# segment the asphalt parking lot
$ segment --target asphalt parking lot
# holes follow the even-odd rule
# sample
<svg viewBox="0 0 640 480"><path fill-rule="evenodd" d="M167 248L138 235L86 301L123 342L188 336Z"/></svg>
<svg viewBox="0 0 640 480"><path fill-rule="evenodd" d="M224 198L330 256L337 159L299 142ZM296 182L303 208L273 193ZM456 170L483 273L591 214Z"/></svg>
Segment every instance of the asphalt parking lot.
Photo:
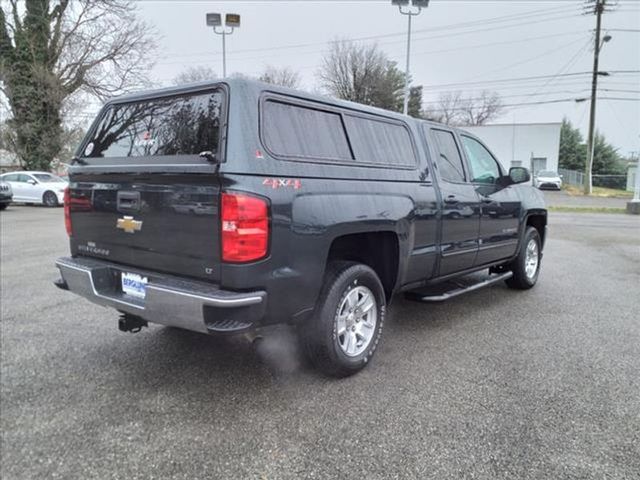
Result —
<svg viewBox="0 0 640 480"><path fill-rule="evenodd" d="M640 475L640 217L611 214L551 214L551 229L539 285L529 292L514 292L500 285L439 305L411 303L400 298L392 305L381 345L371 365L357 376L337 381L320 376L300 361L294 347L284 334L268 343L267 354L260 355L243 339L224 340L155 325L135 335L118 332L115 313L56 289L51 283L57 276L54 259L68 252L61 209L13 206L1 214L1 367L2 479L71 478L129 479L166 478L254 478L258 479L341 478L631 479Z"/></svg>

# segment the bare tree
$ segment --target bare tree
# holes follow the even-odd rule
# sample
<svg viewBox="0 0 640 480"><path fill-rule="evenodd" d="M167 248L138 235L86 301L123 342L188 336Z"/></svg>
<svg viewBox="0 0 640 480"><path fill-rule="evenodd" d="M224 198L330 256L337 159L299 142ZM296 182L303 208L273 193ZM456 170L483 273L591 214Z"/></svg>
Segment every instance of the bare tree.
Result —
<svg viewBox="0 0 640 480"><path fill-rule="evenodd" d="M185 70L175 77L173 80L174 85L179 85L184 84L193 83L217 79L217 75L214 70L209 67L203 66L199 66L195 67L190 67Z"/></svg>
<svg viewBox="0 0 640 480"><path fill-rule="evenodd" d="M460 91L451 93L441 94L436 104L425 109L425 115L427 119L450 125L458 125L462 123L462 109L463 101L462 94Z"/></svg>
<svg viewBox="0 0 640 480"><path fill-rule="evenodd" d="M322 85L327 92L339 98L397 111L402 101L402 93L404 85L404 74L398 70L395 62L390 61L384 53L374 44L360 44L347 40L339 40L331 43L329 50L325 55L319 73Z"/></svg>
<svg viewBox="0 0 640 480"><path fill-rule="evenodd" d="M465 97L460 91L441 94L437 102L432 106L425 109L425 118L450 125L461 126L482 125L496 118L501 114L503 109L501 100L497 93L494 92L482 91L478 97L471 95Z"/></svg>
<svg viewBox="0 0 640 480"><path fill-rule="evenodd" d="M501 100L498 94L494 92L482 91L479 98L468 98L465 103L463 108L464 116L464 125L482 125L499 116L503 109Z"/></svg>
<svg viewBox="0 0 640 480"><path fill-rule="evenodd" d="M15 0L8 0L0 10L0 91L8 100L12 115L10 126L15 131L17 152L28 168L47 168L60 149L62 140L62 113L65 102L75 95L85 93L102 99L146 84L148 71L155 55L155 45L151 37L153 31L137 18L134 2L124 0L29 0L22 6Z"/></svg>
<svg viewBox="0 0 640 480"><path fill-rule="evenodd" d="M267 66L258 80L268 83L293 88L299 88L300 82L300 77L298 73L289 67L278 68L271 66Z"/></svg>

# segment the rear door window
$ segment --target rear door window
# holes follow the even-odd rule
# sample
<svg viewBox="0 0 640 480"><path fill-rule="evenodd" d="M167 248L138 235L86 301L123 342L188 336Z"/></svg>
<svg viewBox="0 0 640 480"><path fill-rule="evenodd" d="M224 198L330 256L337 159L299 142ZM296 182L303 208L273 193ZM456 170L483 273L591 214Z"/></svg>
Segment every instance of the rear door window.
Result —
<svg viewBox="0 0 640 480"><path fill-rule="evenodd" d="M345 121L356 159L359 162L393 166L415 167L416 163L415 155L410 135L407 129L402 124L359 116L345 115Z"/></svg>
<svg viewBox="0 0 640 480"><path fill-rule="evenodd" d="M431 129L432 133L435 140L438 156L436 160L440 176L443 180L456 183L460 183L465 182L465 174L462 157L459 150L454 136L452 132L443 130Z"/></svg>
<svg viewBox="0 0 640 480"><path fill-rule="evenodd" d="M220 138L220 120L224 94L220 91L211 92L152 99L129 103L111 105L107 108L81 153L86 158L158 157L163 156L196 155L204 151L217 152Z"/></svg>
<svg viewBox="0 0 640 480"><path fill-rule="evenodd" d="M353 160L353 156L350 148L340 114L310 107L269 100L264 103L264 113L263 122L265 147L278 156L336 161Z"/></svg>

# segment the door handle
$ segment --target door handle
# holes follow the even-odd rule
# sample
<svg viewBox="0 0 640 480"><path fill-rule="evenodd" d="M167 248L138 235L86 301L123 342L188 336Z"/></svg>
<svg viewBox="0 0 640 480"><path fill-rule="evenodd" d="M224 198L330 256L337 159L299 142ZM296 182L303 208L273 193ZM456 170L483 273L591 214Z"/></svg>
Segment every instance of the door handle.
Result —
<svg viewBox="0 0 640 480"><path fill-rule="evenodd" d="M458 200L456 196L454 195L449 195L444 199L444 203L450 204L457 203L458 203Z"/></svg>

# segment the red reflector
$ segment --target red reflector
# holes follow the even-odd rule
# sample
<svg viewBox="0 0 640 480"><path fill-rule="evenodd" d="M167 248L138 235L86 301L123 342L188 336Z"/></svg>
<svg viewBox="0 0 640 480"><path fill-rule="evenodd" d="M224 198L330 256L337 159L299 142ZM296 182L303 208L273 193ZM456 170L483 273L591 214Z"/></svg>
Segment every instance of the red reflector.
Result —
<svg viewBox="0 0 640 480"><path fill-rule="evenodd" d="M221 219L222 261L236 263L254 261L264 257L267 253L269 230L268 207L266 201L252 196L234 193L222 193Z"/></svg>
<svg viewBox="0 0 640 480"><path fill-rule="evenodd" d="M64 215L65 225L66 231L69 236L72 236L72 226L70 214L70 188L66 186L64 193Z"/></svg>

